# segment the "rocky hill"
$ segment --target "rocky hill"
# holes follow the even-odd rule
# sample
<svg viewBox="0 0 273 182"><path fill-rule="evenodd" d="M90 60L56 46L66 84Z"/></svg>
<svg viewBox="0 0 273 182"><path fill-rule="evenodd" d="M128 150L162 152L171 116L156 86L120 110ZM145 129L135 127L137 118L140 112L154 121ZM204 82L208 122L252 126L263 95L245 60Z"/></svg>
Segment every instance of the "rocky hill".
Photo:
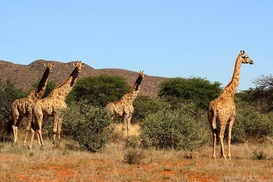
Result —
<svg viewBox="0 0 273 182"><path fill-rule="evenodd" d="M20 88L26 91L30 90L33 84L39 80L40 80L45 69L44 64L49 60L37 60L28 65L15 64L13 63L0 60L0 77L2 81L8 79L18 88ZM113 68L99 69L95 69L90 66L86 64L83 68L82 72L79 74L80 78L85 77L89 77L96 76L104 74L124 77L127 81L129 85L133 85L135 81L138 76L137 72L121 69ZM72 62L64 63L56 61L51 61L55 63L53 71L50 75L50 80L54 81L58 85L62 83L68 76L74 68ZM141 95L145 95L153 97L157 96L159 90L158 86L160 82L168 78L145 75L140 92Z"/></svg>

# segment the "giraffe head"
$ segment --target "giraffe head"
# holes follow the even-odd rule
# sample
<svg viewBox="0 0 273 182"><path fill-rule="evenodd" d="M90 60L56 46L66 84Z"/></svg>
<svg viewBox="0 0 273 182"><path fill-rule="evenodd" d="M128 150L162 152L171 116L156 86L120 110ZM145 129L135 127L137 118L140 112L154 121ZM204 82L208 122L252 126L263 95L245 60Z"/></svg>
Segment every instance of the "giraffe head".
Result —
<svg viewBox="0 0 273 182"><path fill-rule="evenodd" d="M84 65L85 64L80 61L77 61L72 64L77 68L78 73L79 72L81 72L81 70Z"/></svg>
<svg viewBox="0 0 273 182"><path fill-rule="evenodd" d="M255 63L251 60L253 59L250 59L246 52L243 50L241 50L239 56L241 63L248 64L252 64Z"/></svg>
<svg viewBox="0 0 273 182"><path fill-rule="evenodd" d="M55 64L51 62L47 62L49 63L44 63L44 66L50 71L48 72L52 72L52 70Z"/></svg>

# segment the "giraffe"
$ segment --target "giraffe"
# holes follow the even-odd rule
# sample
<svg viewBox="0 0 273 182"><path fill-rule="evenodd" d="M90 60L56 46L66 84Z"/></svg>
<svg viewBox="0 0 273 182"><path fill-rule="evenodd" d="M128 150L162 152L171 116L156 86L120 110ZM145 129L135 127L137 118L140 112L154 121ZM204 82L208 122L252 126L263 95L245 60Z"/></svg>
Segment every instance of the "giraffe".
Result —
<svg viewBox="0 0 273 182"><path fill-rule="evenodd" d="M133 103L137 96L141 85L142 80L144 77L144 71L140 71L139 75L136 81L129 92L121 97L121 99L117 101L108 103L106 106L106 108L110 111L112 115L116 115L119 117L123 117L122 135L123 134L124 136L124 130L126 130L127 137L129 134L129 125L131 121L132 115L134 111Z"/></svg>
<svg viewBox="0 0 273 182"><path fill-rule="evenodd" d="M210 102L208 112L208 120L212 130L213 136L213 147L212 158L216 159L215 158L215 152L217 132L217 128L219 125L220 131L219 136L221 148L221 157L226 158L224 147L224 143L223 142L225 129L228 122L229 122L228 139L228 158L231 159L230 149L231 135L232 128L236 117L236 111L234 99L234 96L236 92L238 85L239 85L240 71L241 64L253 64L253 61L250 59L245 51L240 51L240 52L237 58L236 58L234 70L233 74L232 79L228 85L224 88L220 96L214 100Z"/></svg>
<svg viewBox="0 0 273 182"><path fill-rule="evenodd" d="M65 102L65 100L67 96L70 92L74 86L78 77L78 75L81 71L81 70L84 65L85 64L80 61L78 61L73 63L75 67L71 74L69 76L65 81L65 82L60 85L54 89L52 91L48 96L40 100L35 103L33 111L34 119L32 125L32 133L29 148L32 149L32 145L34 137L34 134L37 133L38 137L39 144L40 144L42 148L44 144L43 142L42 135L42 121L44 116L50 117L54 117L53 134L53 138L52 147L54 147L55 146L56 134L59 141L60 139L61 127L62 123L62 119L66 110L67 106Z"/></svg>
<svg viewBox="0 0 273 182"><path fill-rule="evenodd" d="M18 127L25 116L26 118L27 116L27 122L26 133L24 143L26 143L27 137L30 130L30 128L32 117L32 110L35 102L36 102L40 99L41 99L45 91L47 85L49 74L54 66L54 63L48 62L47 64L43 63L46 68L46 69L38 85L35 89L31 91L29 95L23 98L17 99L12 103L12 126L14 139L14 143L17 143L18 139Z"/></svg>

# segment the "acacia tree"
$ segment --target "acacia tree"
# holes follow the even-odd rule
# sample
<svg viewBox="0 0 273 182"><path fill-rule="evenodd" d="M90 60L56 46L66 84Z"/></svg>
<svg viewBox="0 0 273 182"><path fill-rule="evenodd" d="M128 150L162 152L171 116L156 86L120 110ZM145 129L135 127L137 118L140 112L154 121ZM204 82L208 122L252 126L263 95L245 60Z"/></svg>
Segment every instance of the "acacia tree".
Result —
<svg viewBox="0 0 273 182"><path fill-rule="evenodd" d="M255 80L254 81L253 83L255 84L256 88L251 88L247 90L240 93L239 96L244 100L250 103L256 107L262 112L264 113L269 112L273 110L273 76L271 75L267 76L262 76L262 77Z"/></svg>
<svg viewBox="0 0 273 182"><path fill-rule="evenodd" d="M211 83L207 80L202 78L196 77L185 79L187 78L175 78L164 81L160 84L160 88L159 97L160 97L164 99L168 102L172 104L175 108L182 102L188 103L193 102L199 107L205 110L208 106L209 102L217 97L221 91L220 85L222 85L218 82Z"/></svg>
<svg viewBox="0 0 273 182"><path fill-rule="evenodd" d="M130 88L128 84L123 77L115 76L103 75L99 75L101 76L87 77L86 77L78 81L71 93L68 97L68 101L74 100L75 102L83 101L88 104L90 104L94 106L100 106L104 107L109 102L115 101L121 98L121 96L128 92Z"/></svg>

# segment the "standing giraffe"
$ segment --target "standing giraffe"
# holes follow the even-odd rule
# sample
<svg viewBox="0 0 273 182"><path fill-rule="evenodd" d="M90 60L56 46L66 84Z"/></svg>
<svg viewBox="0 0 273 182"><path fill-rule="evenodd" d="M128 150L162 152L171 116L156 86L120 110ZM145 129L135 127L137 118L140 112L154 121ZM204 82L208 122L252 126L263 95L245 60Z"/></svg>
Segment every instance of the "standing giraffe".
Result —
<svg viewBox="0 0 273 182"><path fill-rule="evenodd" d="M234 123L236 115L236 111L235 107L234 96L236 92L237 88L239 84L240 72L240 68L242 63L249 64L253 64L253 61L250 59L245 51L240 51L240 53L236 59L234 71L232 78L230 82L224 89L219 97L212 101L210 103L208 111L208 120L212 130L213 134L213 150L212 157L215 158L215 152L217 132L217 126L219 126L220 130L219 136L221 147L221 156L225 159L226 159L224 147L224 141L223 143L225 129L228 121L229 122L228 139L228 158L231 159L230 149L231 135L232 127Z"/></svg>
<svg viewBox="0 0 273 182"><path fill-rule="evenodd" d="M40 99L41 99L45 91L47 85L49 74L52 70L54 63L49 62L49 63L43 65L47 68L46 69L36 89L32 90L29 95L23 98L17 99L12 103L12 120L13 118L12 125L14 139L14 143L17 143L18 137L18 127L25 116L26 118L27 116L27 122L26 133L24 143L26 143L27 137L30 130L30 127L32 119L32 110L35 103L36 102Z"/></svg>
<svg viewBox="0 0 273 182"><path fill-rule="evenodd" d="M42 148L44 144L43 141L41 128L42 130L42 121L44 116L50 117L54 117L53 134L53 141L52 146L54 147L55 144L56 134L58 135L58 139L60 140L61 127L62 123L62 119L66 110L67 106L65 102L65 100L67 96L70 92L74 86L78 77L78 75L81 71L81 70L84 65L85 64L80 61L78 61L72 64L76 67L75 68L63 84L54 89L53 90L47 97L40 100L35 103L33 111L34 117L32 128L32 134L29 147L31 150L35 132L37 133L38 137L39 144L40 144Z"/></svg>
<svg viewBox="0 0 273 182"><path fill-rule="evenodd" d="M123 117L124 119L123 125L122 128L122 133L126 130L127 137L128 135L129 125L131 121L132 115L134 111L133 103L137 96L141 85L142 80L144 77L144 71L140 71L139 75L135 83L129 92L121 97L121 99L115 102L108 103L106 106L107 109L110 110L111 114L114 115L114 114L118 116L119 117Z"/></svg>

